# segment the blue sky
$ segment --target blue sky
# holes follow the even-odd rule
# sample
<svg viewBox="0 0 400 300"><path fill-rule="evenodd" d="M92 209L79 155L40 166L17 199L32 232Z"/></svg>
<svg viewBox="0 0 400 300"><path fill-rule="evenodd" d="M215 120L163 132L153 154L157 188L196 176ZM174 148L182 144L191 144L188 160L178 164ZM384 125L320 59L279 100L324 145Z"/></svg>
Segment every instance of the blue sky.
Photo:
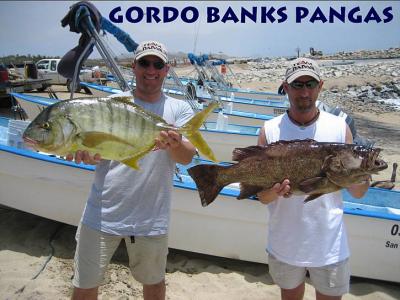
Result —
<svg viewBox="0 0 400 300"><path fill-rule="evenodd" d="M176 8L180 12L189 6L195 7L199 12L199 19L191 24L178 20L168 23L131 23L126 20L116 25L127 32L136 41L155 39L165 43L170 51L176 52L215 53L221 52L234 56L280 56L295 55L295 49L299 47L302 53L307 52L311 46L326 53L334 53L340 51L354 51L362 49L384 49L392 47L400 47L400 2L394 1L289 1L179 1L92 1L104 17L109 18L110 11L120 5L123 13L130 7L136 6L144 10L151 6L161 8L167 6ZM77 44L79 36L62 27L60 21L75 1L0 1L0 56L12 54L36 54L61 56ZM206 19L206 7L219 7L221 16L230 7L238 15L242 7L248 10L255 6L258 11L261 7L274 8L286 7L287 20L281 23L275 22L261 23L258 19L256 23L248 21L244 24L229 22L208 23ZM318 6L324 15L328 16L330 7L338 10L343 6L347 12L356 7L360 8L359 14L364 20L372 6L380 18L384 19L383 9L391 6L392 21L386 23L373 21L358 24L350 22L347 16L344 24L337 20L333 23L311 22L310 18ZM295 11L297 7L306 7L310 12L309 17L305 17L300 24L295 22ZM126 53L125 49L110 35L107 39L113 51L118 55Z"/></svg>

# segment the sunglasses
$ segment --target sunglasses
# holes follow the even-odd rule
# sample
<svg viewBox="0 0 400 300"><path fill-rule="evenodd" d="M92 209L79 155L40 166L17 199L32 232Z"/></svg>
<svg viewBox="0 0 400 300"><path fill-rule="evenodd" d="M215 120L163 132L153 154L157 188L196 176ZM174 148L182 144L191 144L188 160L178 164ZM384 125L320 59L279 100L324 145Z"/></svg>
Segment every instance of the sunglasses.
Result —
<svg viewBox="0 0 400 300"><path fill-rule="evenodd" d="M320 83L316 80L309 80L311 81L303 82L297 81L293 81L293 82L289 84L292 88L297 89L301 89L305 86L308 89L312 89L316 88L319 84Z"/></svg>
<svg viewBox="0 0 400 300"><path fill-rule="evenodd" d="M158 70L160 70L164 68L165 67L165 63L162 61L151 62L145 59L140 59L138 62L138 63L141 67L146 68L150 67L150 65L153 65L154 68Z"/></svg>

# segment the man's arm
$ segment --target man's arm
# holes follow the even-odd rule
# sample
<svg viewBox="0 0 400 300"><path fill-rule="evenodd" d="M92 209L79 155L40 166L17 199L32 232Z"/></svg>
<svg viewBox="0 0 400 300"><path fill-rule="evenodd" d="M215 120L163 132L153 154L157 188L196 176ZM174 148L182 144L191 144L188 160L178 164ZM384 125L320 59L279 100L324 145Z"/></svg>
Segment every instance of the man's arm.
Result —
<svg viewBox="0 0 400 300"><path fill-rule="evenodd" d="M156 139L156 146L157 148L166 150L174 161L185 165L191 162L192 159L196 152L195 147L188 141L182 141L182 135L175 131L170 130L168 131L161 131L159 138Z"/></svg>
<svg viewBox="0 0 400 300"><path fill-rule="evenodd" d="M365 182L357 184L354 184L347 188L348 192L355 198L360 198L364 196L368 189L370 184L370 179L372 178L368 175L365 179ZM348 125L346 125L346 135L345 139L347 144L352 144L353 142L353 137L350 129Z"/></svg>

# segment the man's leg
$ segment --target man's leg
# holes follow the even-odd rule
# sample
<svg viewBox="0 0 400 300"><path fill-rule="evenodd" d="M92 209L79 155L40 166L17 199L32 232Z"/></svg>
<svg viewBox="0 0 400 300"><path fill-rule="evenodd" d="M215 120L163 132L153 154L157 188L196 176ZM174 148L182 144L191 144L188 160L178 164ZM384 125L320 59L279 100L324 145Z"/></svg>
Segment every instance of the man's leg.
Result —
<svg viewBox="0 0 400 300"><path fill-rule="evenodd" d="M72 296L72 300L84 299L86 300L97 299L98 287L102 282L108 264L113 254L121 241L121 237L108 234L90 228L84 224L80 224L77 231L76 236L77 243L74 260L74 275L73 282L74 290Z"/></svg>
<svg viewBox="0 0 400 300"><path fill-rule="evenodd" d="M345 260L337 263L326 266L315 268L309 268L310 278L313 285L316 290L316 300L340 300L344 294L348 293L349 289L350 281L350 273L349 260L345 258Z"/></svg>
<svg viewBox="0 0 400 300"><path fill-rule="evenodd" d="M165 284L165 280L164 280L157 284L147 285L143 285L143 294L144 300L163 300L165 299L166 289Z"/></svg>
<svg viewBox="0 0 400 300"><path fill-rule="evenodd" d="M143 284L143 295L145 300L153 300L165 299L166 290L165 283L165 273L168 250L168 235L158 235L160 236L136 237L126 238L125 241L127 247L129 258L129 264L133 277L138 281Z"/></svg>
<svg viewBox="0 0 400 300"><path fill-rule="evenodd" d="M277 284L281 289L281 298L285 300L298 300L303 299L305 288L306 268L290 265L276 259L273 255L269 254L268 257L269 272L275 284Z"/></svg>
<svg viewBox="0 0 400 300"><path fill-rule="evenodd" d="M281 299L284 300L299 300L303 299L305 290L305 283L300 284L300 285L293 289L285 289L281 288Z"/></svg>
<svg viewBox="0 0 400 300"><path fill-rule="evenodd" d="M330 296L322 294L316 290L316 299L319 300L341 300L342 298L342 296Z"/></svg>

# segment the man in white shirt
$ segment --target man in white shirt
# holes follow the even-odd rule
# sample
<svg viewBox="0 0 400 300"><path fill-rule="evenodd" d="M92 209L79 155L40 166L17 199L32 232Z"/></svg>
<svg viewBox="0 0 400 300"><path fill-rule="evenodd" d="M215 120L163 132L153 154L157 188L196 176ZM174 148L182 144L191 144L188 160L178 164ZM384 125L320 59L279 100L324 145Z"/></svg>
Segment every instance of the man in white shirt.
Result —
<svg viewBox="0 0 400 300"><path fill-rule="evenodd" d="M324 195L304 205L305 196L295 196L291 194L290 181L286 179L281 183L275 184L272 189L264 191L258 194L260 201L268 206L270 216L268 227L268 241L267 248L270 273L275 283L280 286L282 299L303 299L304 294L306 273L309 272L311 281L316 290L316 299L341 299L342 295L348 292L350 275L348 259L350 255L347 240L346 232L343 221L343 204L341 191ZM283 88L287 94L290 102L290 107L287 113L265 122L258 139L258 145L264 145L281 140L312 139L322 142L352 143L353 138L351 132L344 119L319 110L315 105L323 84L319 67L315 61L305 58L299 58L291 62L286 72ZM353 196L358 198L362 197L370 185L367 177L365 183L353 185L347 189Z"/></svg>

